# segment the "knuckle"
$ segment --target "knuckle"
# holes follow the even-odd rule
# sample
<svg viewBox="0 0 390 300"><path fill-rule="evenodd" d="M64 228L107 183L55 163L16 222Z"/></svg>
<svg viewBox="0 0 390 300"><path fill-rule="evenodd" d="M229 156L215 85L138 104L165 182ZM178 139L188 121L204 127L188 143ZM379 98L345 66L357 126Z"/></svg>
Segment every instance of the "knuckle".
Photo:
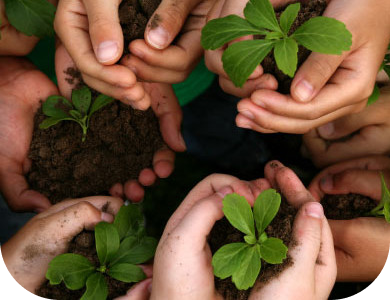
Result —
<svg viewBox="0 0 390 300"><path fill-rule="evenodd" d="M95 218L99 215L100 218L100 214L99 212L91 203L84 201L77 203L77 210L81 212L83 216L88 216L88 220L90 218Z"/></svg>
<svg viewBox="0 0 390 300"><path fill-rule="evenodd" d="M318 77L323 80L323 81L328 79L333 72L333 68L332 66L327 60L315 58L311 62L313 70L315 70L315 71L316 76L320 76Z"/></svg>

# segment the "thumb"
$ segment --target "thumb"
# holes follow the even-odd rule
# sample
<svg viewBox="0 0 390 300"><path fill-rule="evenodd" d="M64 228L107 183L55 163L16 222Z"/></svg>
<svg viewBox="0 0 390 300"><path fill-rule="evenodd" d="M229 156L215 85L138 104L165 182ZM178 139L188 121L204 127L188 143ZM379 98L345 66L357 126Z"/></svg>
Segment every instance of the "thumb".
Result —
<svg viewBox="0 0 390 300"><path fill-rule="evenodd" d="M101 0L84 0L84 4L87 12L89 24L89 32L92 44L97 59L101 64L110 65L118 61L122 54L123 50L123 33L120 24L118 10L120 1L118 0L111 1Z"/></svg>
<svg viewBox="0 0 390 300"><path fill-rule="evenodd" d="M295 76L291 85L291 95L296 101L303 102L307 102L311 101L326 83L336 70L343 60L345 55L340 56L332 55L328 55L312 52L299 69Z"/></svg>
<svg viewBox="0 0 390 300"><path fill-rule="evenodd" d="M179 1L175 0L163 0L150 19L145 32L145 41L152 47L158 49L165 49L174 39L180 31L189 13L201 0L190 1L192 0Z"/></svg>

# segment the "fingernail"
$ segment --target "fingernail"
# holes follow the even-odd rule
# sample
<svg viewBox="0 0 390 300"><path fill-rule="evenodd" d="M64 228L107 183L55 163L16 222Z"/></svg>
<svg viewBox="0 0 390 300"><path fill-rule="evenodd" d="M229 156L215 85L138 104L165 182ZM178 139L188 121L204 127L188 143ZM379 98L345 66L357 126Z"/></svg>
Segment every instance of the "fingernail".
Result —
<svg viewBox="0 0 390 300"><path fill-rule="evenodd" d="M314 90L313 86L308 82L306 80L301 80L297 85L296 84L295 93L298 97L300 101L305 102L309 101L310 100Z"/></svg>
<svg viewBox="0 0 390 300"><path fill-rule="evenodd" d="M141 58L141 60L144 56L144 54L140 49L136 48L132 48L134 49L131 49L131 53L139 58Z"/></svg>
<svg viewBox="0 0 390 300"><path fill-rule="evenodd" d="M109 223L113 222L114 218L111 214L103 212L101 214L101 220Z"/></svg>
<svg viewBox="0 0 390 300"><path fill-rule="evenodd" d="M147 39L149 44L158 49L163 49L166 45L168 41L168 34L166 30L160 26L157 27L153 29L151 29L147 35Z"/></svg>
<svg viewBox="0 0 390 300"><path fill-rule="evenodd" d="M318 130L319 135L324 138L332 136L334 132L335 127L333 122L329 122L331 123L328 123L319 127Z"/></svg>
<svg viewBox="0 0 390 300"><path fill-rule="evenodd" d="M247 118L251 120L254 120L254 116L252 112L249 110L243 110L238 112L243 115Z"/></svg>
<svg viewBox="0 0 390 300"><path fill-rule="evenodd" d="M97 49L97 57L98 61L103 63L114 59L117 57L119 49L118 43L114 41L105 41L100 44Z"/></svg>
<svg viewBox="0 0 390 300"><path fill-rule="evenodd" d="M47 209L45 208L37 208L33 211L36 212L38 214L43 212Z"/></svg>
<svg viewBox="0 0 390 300"><path fill-rule="evenodd" d="M320 182L320 186L323 191L329 191L333 189L333 177L331 175L327 175L321 179Z"/></svg>
<svg viewBox="0 0 390 300"><path fill-rule="evenodd" d="M314 218L321 219L323 218L324 214L323 208L321 204L317 202L308 202L305 207L305 211L306 215L310 216Z"/></svg>
<svg viewBox="0 0 390 300"><path fill-rule="evenodd" d="M181 133L179 131L179 137L178 135L179 141L179 142L183 148L184 149L186 149L186 144L184 139Z"/></svg>
<svg viewBox="0 0 390 300"><path fill-rule="evenodd" d="M224 187L219 190L218 190L217 194L223 198L227 195L230 194L234 193L233 192L232 188L228 186L226 186Z"/></svg>

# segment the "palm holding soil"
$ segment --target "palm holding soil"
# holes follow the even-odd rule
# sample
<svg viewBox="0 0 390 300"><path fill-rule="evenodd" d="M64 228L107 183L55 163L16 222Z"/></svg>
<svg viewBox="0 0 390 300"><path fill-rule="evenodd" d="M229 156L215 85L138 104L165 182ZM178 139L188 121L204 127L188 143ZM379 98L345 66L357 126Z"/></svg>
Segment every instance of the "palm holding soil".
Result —
<svg viewBox="0 0 390 300"><path fill-rule="evenodd" d="M31 63L24 59L5 57L7 58L0 58L0 72L2 75L0 79L0 92L1 96L0 107L2 114L0 121L0 187L11 209L19 211L31 210L40 211L47 209L50 205L49 200L44 196L36 191L30 190L24 176L29 167L29 162L27 157L32 136L34 114L40 105L40 101L53 94L58 94L58 91L54 84L42 73L35 68Z"/></svg>

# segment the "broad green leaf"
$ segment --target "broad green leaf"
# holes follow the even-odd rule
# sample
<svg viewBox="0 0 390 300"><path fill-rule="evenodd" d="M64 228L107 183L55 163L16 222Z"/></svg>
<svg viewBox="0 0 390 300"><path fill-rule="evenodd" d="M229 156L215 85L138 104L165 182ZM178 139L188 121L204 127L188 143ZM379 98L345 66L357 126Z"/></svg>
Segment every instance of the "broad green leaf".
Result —
<svg viewBox="0 0 390 300"><path fill-rule="evenodd" d="M230 15L223 18L216 19L209 21L206 25L202 30L201 43L204 49L210 50L214 50L219 48L231 41L240 37L252 35L262 35L266 34L266 31L259 29L255 27L244 19L236 15Z"/></svg>
<svg viewBox="0 0 390 300"><path fill-rule="evenodd" d="M72 290L77 290L82 288L85 284L87 279L91 274L95 272L95 268L93 264L85 257L81 255L71 253L67 253L55 257L49 264L49 267L46 273L46 277L50 282L50 284L55 285L60 284L63 280L66 286L66 287Z"/></svg>
<svg viewBox="0 0 390 300"><path fill-rule="evenodd" d="M282 38L283 36L284 35L280 32L269 32L265 35L265 39L272 40L278 40Z"/></svg>
<svg viewBox="0 0 390 300"><path fill-rule="evenodd" d="M83 117L79 111L75 110L70 110L69 113L73 118L78 119L79 119L79 120L83 118Z"/></svg>
<svg viewBox="0 0 390 300"><path fill-rule="evenodd" d="M349 51L352 44L352 35L346 28L345 24L335 19L321 16L313 18L307 21L296 30L291 36L293 38L300 44L312 51L327 54L341 55L343 51Z"/></svg>
<svg viewBox="0 0 390 300"><path fill-rule="evenodd" d="M34 35L40 38L48 36L54 36L53 22L56 8L51 3L46 0L5 0L5 8L7 17L11 25L28 36Z"/></svg>
<svg viewBox="0 0 390 300"><path fill-rule="evenodd" d="M367 106L372 104L376 102L379 98L380 94L380 90L377 84L375 84L374 87L373 91L369 98L368 97Z"/></svg>
<svg viewBox="0 0 390 300"><path fill-rule="evenodd" d="M385 220L389 223L390 223L390 202L386 202L384 205L383 213L384 213Z"/></svg>
<svg viewBox="0 0 390 300"><path fill-rule="evenodd" d="M85 86L80 89L72 91L72 102L74 106L78 111L84 115L88 113L89 108L91 104L91 92L89 88Z"/></svg>
<svg viewBox="0 0 390 300"><path fill-rule="evenodd" d="M135 265L131 264L124 263L122 264L116 264L113 266L109 268L108 272L107 272L109 276L120 281L129 283L130 282L138 282L146 278L146 276L141 268Z"/></svg>
<svg viewBox="0 0 390 300"><path fill-rule="evenodd" d="M57 124L58 123L65 120L74 120L71 118L60 118L50 117L48 118L47 118L43 121L42 122L39 126L40 129L46 129Z"/></svg>
<svg viewBox="0 0 390 300"><path fill-rule="evenodd" d="M100 109L114 101L115 100L111 97L101 94L94 100L94 101L89 112L89 116L90 116L95 112Z"/></svg>
<svg viewBox="0 0 390 300"><path fill-rule="evenodd" d="M243 254L243 258L240 264L240 267L236 269L232 276L232 280L233 282L239 290L245 290L253 286L260 272L261 266L261 261L260 257L259 244L251 247L246 248Z"/></svg>
<svg viewBox="0 0 390 300"><path fill-rule="evenodd" d="M253 212L257 230L259 235L262 234L265 229L271 222L273 220L279 209L281 201L281 197L279 193L278 193L273 189L269 189L262 192L257 198L254 205Z"/></svg>
<svg viewBox="0 0 390 300"><path fill-rule="evenodd" d="M231 243L233 244L228 244L221 247L218 251L214 253L212 260L212 265L214 269L214 275L222 279L229 277L241 266L240 264L246 252L246 249L250 247L244 243Z"/></svg>
<svg viewBox="0 0 390 300"><path fill-rule="evenodd" d="M72 109L73 108L70 102L65 98L64 97L55 95L56 96L49 96L46 101L42 104L42 110L45 115L50 117L61 118L66 118L70 116L64 110Z"/></svg>
<svg viewBox="0 0 390 300"><path fill-rule="evenodd" d="M223 202L223 211L225 216L232 225L239 230L247 235L255 236L254 224L253 215L251 207L247 201L244 197L237 194L229 194L224 197Z"/></svg>
<svg viewBox="0 0 390 300"><path fill-rule="evenodd" d="M115 255L119 248L120 241L118 232L115 226L111 224L105 222L101 222L95 226L95 234L96 248L99 260L101 265L105 265L110 262Z"/></svg>
<svg viewBox="0 0 390 300"><path fill-rule="evenodd" d="M287 75L292 78L294 75L297 68L298 56L297 57L298 49L298 45L294 39L290 38L286 38L281 40L280 40L275 43L274 51L274 55L277 66L281 71Z"/></svg>
<svg viewBox="0 0 390 300"><path fill-rule="evenodd" d="M247 4L244 10L244 14L246 19L251 23L257 27L267 29L274 31L281 31L278 23L276 17L273 7L269 0L250 0Z"/></svg>
<svg viewBox="0 0 390 300"><path fill-rule="evenodd" d="M230 78L237 87L242 87L248 78L253 72L257 66L261 63L266 56L272 49L274 45L274 40L248 40L235 43L229 46L224 52L222 57L223 65L224 69Z"/></svg>
<svg viewBox="0 0 390 300"><path fill-rule="evenodd" d="M267 262L271 264L278 264L282 263L286 256L288 249L283 243L283 241L279 239L270 237L272 238L269 238L264 242L260 245L261 257Z"/></svg>
<svg viewBox="0 0 390 300"><path fill-rule="evenodd" d="M289 4L288 6L283 12L280 17L280 26L282 30L285 34L289 34L288 33L298 14L300 9L300 3Z"/></svg>
<svg viewBox="0 0 390 300"><path fill-rule="evenodd" d="M256 244L257 240L256 240L255 236L246 235L245 237L244 235L244 239L246 243L251 244L251 245Z"/></svg>
<svg viewBox="0 0 390 300"><path fill-rule="evenodd" d="M95 272L89 276L86 282L86 290L85 292L80 299L81 300L106 300L108 293L108 289L106 281L103 275L99 272Z"/></svg>
<svg viewBox="0 0 390 300"><path fill-rule="evenodd" d="M144 218L141 212L139 205L134 204L130 204L126 206L122 206L116 216L113 224L117 229L119 236L121 240L128 236L135 235L139 235L140 231L144 226Z"/></svg>
<svg viewBox="0 0 390 300"><path fill-rule="evenodd" d="M111 265L123 263L138 264L146 262L154 256L156 248L158 243L156 239L152 237L144 237L140 240L133 236L131 236L124 239L121 243L119 249L117 253L113 259Z"/></svg>

